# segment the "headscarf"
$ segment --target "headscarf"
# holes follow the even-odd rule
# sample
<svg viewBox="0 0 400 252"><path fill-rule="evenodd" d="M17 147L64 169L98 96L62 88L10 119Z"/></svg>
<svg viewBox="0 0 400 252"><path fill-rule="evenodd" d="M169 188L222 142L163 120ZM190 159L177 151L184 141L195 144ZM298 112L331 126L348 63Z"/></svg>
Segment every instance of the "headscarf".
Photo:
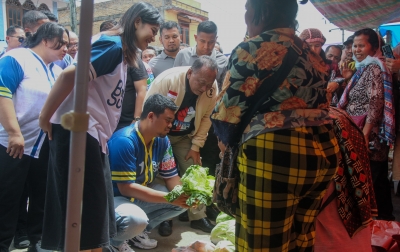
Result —
<svg viewBox="0 0 400 252"><path fill-rule="evenodd" d="M326 39L323 35L321 31L315 28L309 28L307 29L306 29L299 35L300 39L301 39L307 43L317 42L321 42L322 45L324 45L326 41Z"/></svg>

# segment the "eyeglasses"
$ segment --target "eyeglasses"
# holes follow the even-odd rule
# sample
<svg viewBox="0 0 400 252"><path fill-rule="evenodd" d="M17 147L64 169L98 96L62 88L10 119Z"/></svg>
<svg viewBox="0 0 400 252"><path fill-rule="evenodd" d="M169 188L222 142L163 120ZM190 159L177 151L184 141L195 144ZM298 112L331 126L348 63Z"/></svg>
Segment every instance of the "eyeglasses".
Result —
<svg viewBox="0 0 400 252"><path fill-rule="evenodd" d="M73 43L75 44L70 44L68 45L68 49L74 48L78 48L79 44L77 43Z"/></svg>
<svg viewBox="0 0 400 252"><path fill-rule="evenodd" d="M12 37L18 38L18 40L20 43L24 42L25 38L24 37L14 36L9 36Z"/></svg>

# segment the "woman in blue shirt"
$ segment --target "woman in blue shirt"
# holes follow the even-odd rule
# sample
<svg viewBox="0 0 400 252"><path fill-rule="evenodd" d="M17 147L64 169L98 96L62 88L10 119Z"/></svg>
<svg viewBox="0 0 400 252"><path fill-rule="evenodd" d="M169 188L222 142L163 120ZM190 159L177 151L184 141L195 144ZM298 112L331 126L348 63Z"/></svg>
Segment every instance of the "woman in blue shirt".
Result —
<svg viewBox="0 0 400 252"><path fill-rule="evenodd" d="M45 134L39 129L39 114L50 91L61 69L51 62L64 58L69 40L68 32L62 27L53 23L46 23L39 28L35 34L27 38L27 48L20 48L9 51L0 59L0 251L7 251L13 238L17 223L19 204L25 182L27 183L29 192L28 229L28 235L31 246L35 246L41 237L47 175L48 157L48 142L45 138Z"/></svg>

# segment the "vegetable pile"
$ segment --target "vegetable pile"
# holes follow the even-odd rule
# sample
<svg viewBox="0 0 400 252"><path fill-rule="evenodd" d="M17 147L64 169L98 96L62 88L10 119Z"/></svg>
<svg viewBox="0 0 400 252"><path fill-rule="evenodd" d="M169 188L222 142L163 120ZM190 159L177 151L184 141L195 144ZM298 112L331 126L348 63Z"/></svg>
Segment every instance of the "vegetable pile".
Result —
<svg viewBox="0 0 400 252"><path fill-rule="evenodd" d="M230 216L225 213L221 212L218 216L216 220L217 225L213 228L211 232L210 239L212 243L216 244L216 246L214 252L234 252L235 250L235 223L236 223L234 218Z"/></svg>
<svg viewBox="0 0 400 252"><path fill-rule="evenodd" d="M171 202L178 198L183 193L190 196L189 197L186 202L187 205L190 206L203 204L208 205L212 204L212 191L214 186L215 178L208 174L208 168L202 167L198 165L192 165L186 170L185 174L181 177L182 186L178 185L164 197L168 202Z"/></svg>

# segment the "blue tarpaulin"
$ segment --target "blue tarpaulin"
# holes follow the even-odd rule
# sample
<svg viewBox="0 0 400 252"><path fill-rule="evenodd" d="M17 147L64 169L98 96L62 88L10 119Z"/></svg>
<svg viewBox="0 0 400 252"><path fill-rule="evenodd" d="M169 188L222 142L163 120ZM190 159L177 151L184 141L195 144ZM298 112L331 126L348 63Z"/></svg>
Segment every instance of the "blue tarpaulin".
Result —
<svg viewBox="0 0 400 252"><path fill-rule="evenodd" d="M379 27L379 31L382 36L385 36L387 31L391 31L392 35L392 44L391 42L392 47L394 47L398 44L400 43L400 23L395 23L397 24L388 24L382 25Z"/></svg>

